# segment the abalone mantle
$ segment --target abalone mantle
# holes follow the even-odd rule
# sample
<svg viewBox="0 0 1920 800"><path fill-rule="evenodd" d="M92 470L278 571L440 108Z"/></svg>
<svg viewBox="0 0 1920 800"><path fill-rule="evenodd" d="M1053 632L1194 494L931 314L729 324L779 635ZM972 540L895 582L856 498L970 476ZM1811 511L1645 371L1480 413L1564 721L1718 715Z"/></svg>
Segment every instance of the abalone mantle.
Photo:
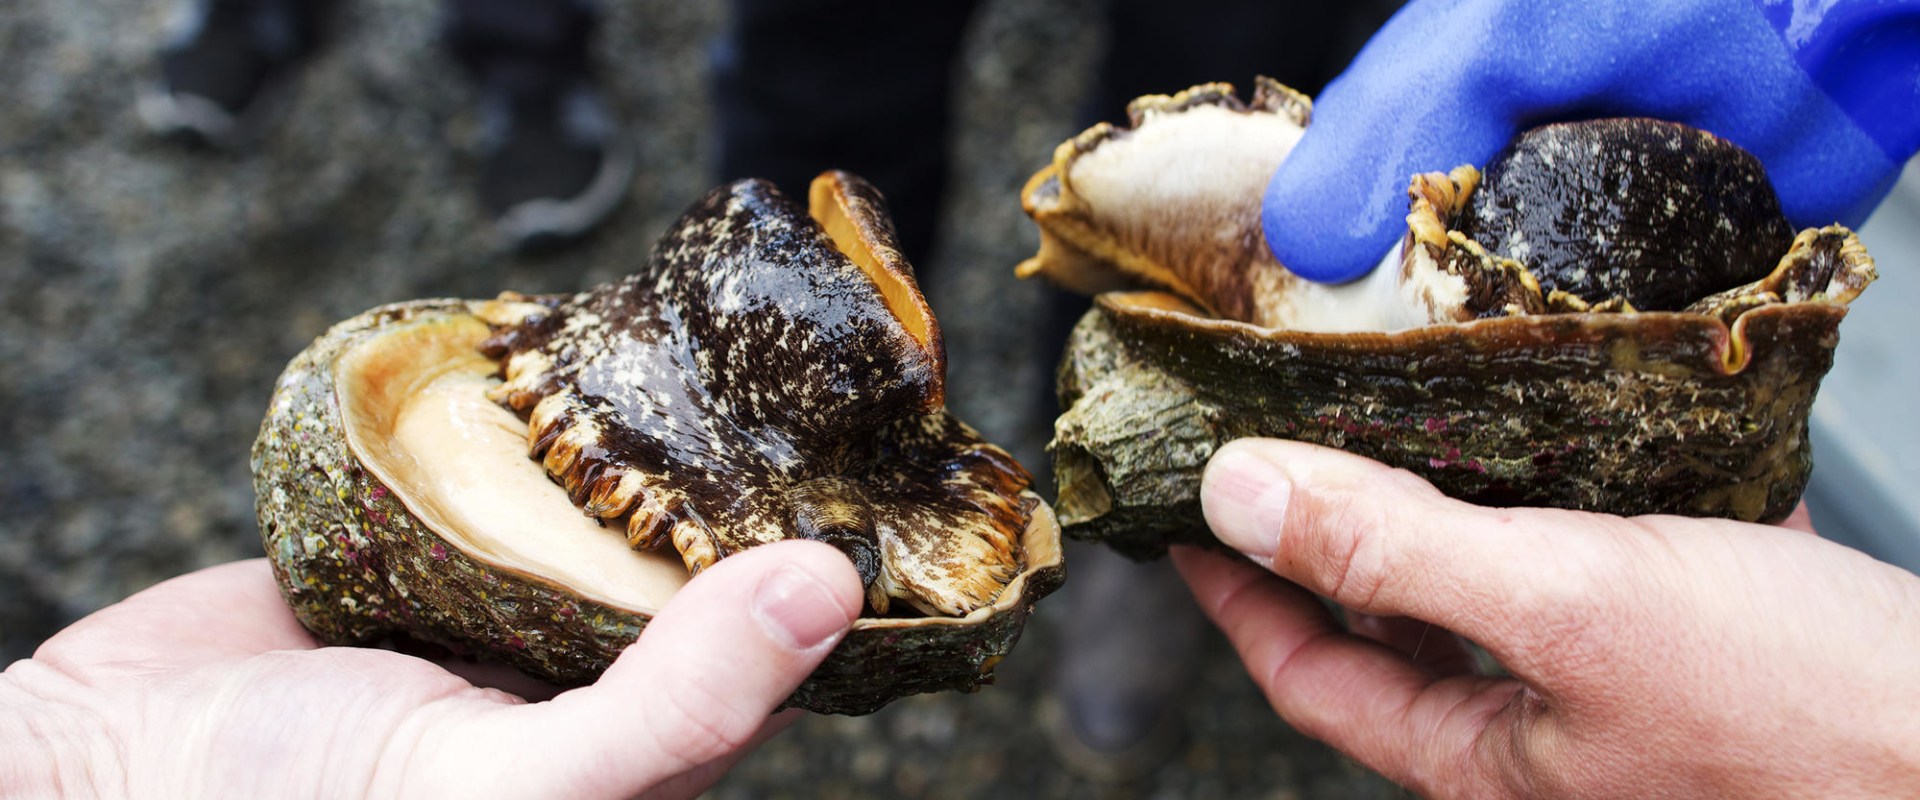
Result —
<svg viewBox="0 0 1920 800"><path fill-rule="evenodd" d="M828 172L813 184L811 217L764 181L742 181L709 193L662 238L646 267L622 280L566 299L505 296L480 312L498 331L481 349L502 362L505 381L490 395L530 419L530 452L589 516L621 524L632 547L649 550L671 543L692 573L747 547L791 537L819 538L845 550L867 581L869 606L883 614L896 598L927 614L962 615L991 602L1020 568L1016 539L1028 525L1032 503L1019 498L1032 479L1006 452L984 441L943 410L944 356L939 331L898 251L878 193L855 176Z"/></svg>
<svg viewBox="0 0 1920 800"><path fill-rule="evenodd" d="M1678 311L1704 296L1761 279L1770 273L1795 237L1759 160L1743 149L1708 132L1675 123L1636 118L1621 118L1544 125L1522 133L1489 163L1478 187L1452 225L1490 252L1523 263L1549 295L1561 291L1594 306L1618 301L1639 310Z"/></svg>
<svg viewBox="0 0 1920 800"><path fill-rule="evenodd" d="M1276 124L1308 121L1302 100L1263 80L1253 103L1240 103L1224 83L1134 101L1132 130L1097 127L1063 145L1023 191L1023 203L1041 228L1042 250L1019 269L1084 290L1143 289L1102 293L1071 339L1059 375L1064 412L1051 445L1060 492L1058 510L1071 536L1103 540L1138 558L1158 555L1169 541L1209 542L1198 506L1199 478L1210 453L1233 437L1276 436L1336 446L1414 471L1451 495L1486 504L1559 506L1626 514L1664 512L1776 521L1792 510L1812 467L1804 427L1814 393L1830 362L1844 308L1874 277L1873 263L1852 233L1838 226L1800 232L1761 279L1695 298L1679 312L1638 312L1620 295L1594 301L1541 283L1522 261L1491 251L1457 228L1482 179L1473 166L1412 177L1407 234L1367 280L1333 288L1301 281L1275 262L1259 236L1259 191L1293 139L1254 135ZM1207 138L1237 146L1203 150L1148 133L1175 116L1213 129ZM1636 131L1665 124L1627 121Z"/></svg>

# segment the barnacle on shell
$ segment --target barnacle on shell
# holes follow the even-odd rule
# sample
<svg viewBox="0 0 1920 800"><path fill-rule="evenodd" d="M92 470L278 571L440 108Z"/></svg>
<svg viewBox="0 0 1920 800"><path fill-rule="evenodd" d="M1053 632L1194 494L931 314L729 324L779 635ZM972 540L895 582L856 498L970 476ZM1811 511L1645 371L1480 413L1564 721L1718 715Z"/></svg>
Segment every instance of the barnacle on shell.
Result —
<svg viewBox="0 0 1920 800"><path fill-rule="evenodd" d="M827 541L849 554L867 584L869 605L884 613L895 598L929 614L961 615L992 601L1020 569L1016 543L1032 512L1020 495L1032 479L1007 453L985 441L943 409L944 353L938 327L900 254L880 198L864 180L829 172L812 185L811 216L764 181L741 181L709 193L667 233L644 268L620 281L566 298L531 298L509 293L480 311L497 332L481 347L503 364L504 381L489 395L529 418L530 452L588 515L622 526L635 549L675 548L693 573L741 549L793 536Z"/></svg>
<svg viewBox="0 0 1920 800"><path fill-rule="evenodd" d="M1846 305L1875 278L1873 262L1850 231L1836 225L1791 236L1758 162L1730 142L1670 123L1635 118L1556 124L1526 132L1482 172L1472 164L1410 177L1407 234L1362 281L1330 286L1300 280L1274 259L1261 237L1261 190L1311 120L1308 100L1262 78L1250 103L1222 83L1134 101L1130 129L1099 125L1062 145L1023 190L1023 205L1041 229L1041 250L1018 269L1099 296L1068 344L1059 375L1063 406L1052 445L1062 523L1077 537L1102 540L1136 557L1157 556L1171 540L1206 541L1197 492L1207 456L1233 437L1275 436L1337 446L1416 472L1450 495L1482 503L1558 506L1627 514L1664 512L1776 521L1793 509L1811 471L1805 423L1819 380L1829 366Z"/></svg>

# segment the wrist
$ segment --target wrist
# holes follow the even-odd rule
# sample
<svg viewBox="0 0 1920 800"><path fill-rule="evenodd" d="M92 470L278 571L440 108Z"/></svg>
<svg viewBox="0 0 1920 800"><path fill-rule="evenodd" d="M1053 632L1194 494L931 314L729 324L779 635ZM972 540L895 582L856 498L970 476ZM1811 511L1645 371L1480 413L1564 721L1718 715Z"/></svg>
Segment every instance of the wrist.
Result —
<svg viewBox="0 0 1920 800"><path fill-rule="evenodd" d="M69 700L81 687L52 669L31 660L20 661L0 675L0 799L70 795L107 796L124 794L120 755L108 727L97 713Z"/></svg>

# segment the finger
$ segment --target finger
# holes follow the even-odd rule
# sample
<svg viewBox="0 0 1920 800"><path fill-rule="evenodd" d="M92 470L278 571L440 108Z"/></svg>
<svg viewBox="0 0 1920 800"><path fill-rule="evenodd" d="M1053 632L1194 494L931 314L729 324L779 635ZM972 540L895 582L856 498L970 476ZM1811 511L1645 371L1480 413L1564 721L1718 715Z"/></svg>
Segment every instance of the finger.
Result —
<svg viewBox="0 0 1920 800"><path fill-rule="evenodd" d="M1619 593L1619 587L1599 585L1632 579L1636 572L1623 566L1621 546L1606 525L1632 525L1617 518L1555 510L1482 508L1450 499L1413 474L1333 449L1276 440L1240 440L1217 451L1202 480L1202 504L1209 524L1219 539L1286 578L1349 609L1368 614L1411 617L1439 625L1486 646L1510 668L1526 675L1528 646L1543 637L1564 636L1578 621L1595 617L1594 604Z"/></svg>
<svg viewBox="0 0 1920 800"><path fill-rule="evenodd" d="M842 638L861 608L861 584L848 559L829 545L794 540L759 547L725 558L686 585L593 686L562 694L549 703L497 710L475 731L463 726L457 738L499 755L477 763L501 765L483 784L494 794L538 793L565 796L628 796L746 748L776 709ZM543 765L536 775L518 766L529 762Z"/></svg>
<svg viewBox="0 0 1920 800"><path fill-rule="evenodd" d="M279 592L269 564L263 557L210 567L167 580L80 620L44 643L34 657L59 666L110 668L112 664L140 664L142 670L170 667L187 667L278 650L315 648L319 644L299 623Z"/></svg>
<svg viewBox="0 0 1920 800"><path fill-rule="evenodd" d="M1347 630L1352 634L1380 643L1401 653L1436 677L1475 674L1476 666L1474 659L1458 636L1434 624L1406 617L1374 615L1350 611L1345 618Z"/></svg>
<svg viewBox="0 0 1920 800"><path fill-rule="evenodd" d="M1327 610L1311 595L1248 564L1195 548L1175 547L1172 557L1203 610L1224 631L1277 713L1296 729L1328 744L1423 795L1485 796L1498 781L1477 757L1487 727L1520 687L1513 681L1461 677L1436 679L1398 652L1373 642L1344 634Z"/></svg>

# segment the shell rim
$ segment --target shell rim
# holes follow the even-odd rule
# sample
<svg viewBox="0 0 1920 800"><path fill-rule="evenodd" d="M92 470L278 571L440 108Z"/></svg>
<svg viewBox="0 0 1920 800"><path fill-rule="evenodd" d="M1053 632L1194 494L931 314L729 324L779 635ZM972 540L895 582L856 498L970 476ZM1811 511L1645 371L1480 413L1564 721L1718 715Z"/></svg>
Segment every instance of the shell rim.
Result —
<svg viewBox="0 0 1920 800"><path fill-rule="evenodd" d="M1162 300L1171 299L1184 303L1184 299L1165 291L1107 292L1092 298L1097 306L1117 318L1178 325L1216 335L1242 336L1278 344L1326 349L1406 349L1440 344L1453 339L1471 338L1485 342L1517 341L1521 338L1506 333L1511 330L1572 326L1604 333L1701 328L1714 342L1721 373L1729 376L1739 374L1752 360L1752 351L1746 329L1750 316L1778 314L1834 314L1844 318L1848 308L1844 302L1824 299L1775 304L1744 310L1731 326L1716 316L1694 312L1651 311L1626 314L1585 312L1475 319L1463 322L1438 323L1395 331L1341 332L1314 332L1272 327L1166 308Z"/></svg>

